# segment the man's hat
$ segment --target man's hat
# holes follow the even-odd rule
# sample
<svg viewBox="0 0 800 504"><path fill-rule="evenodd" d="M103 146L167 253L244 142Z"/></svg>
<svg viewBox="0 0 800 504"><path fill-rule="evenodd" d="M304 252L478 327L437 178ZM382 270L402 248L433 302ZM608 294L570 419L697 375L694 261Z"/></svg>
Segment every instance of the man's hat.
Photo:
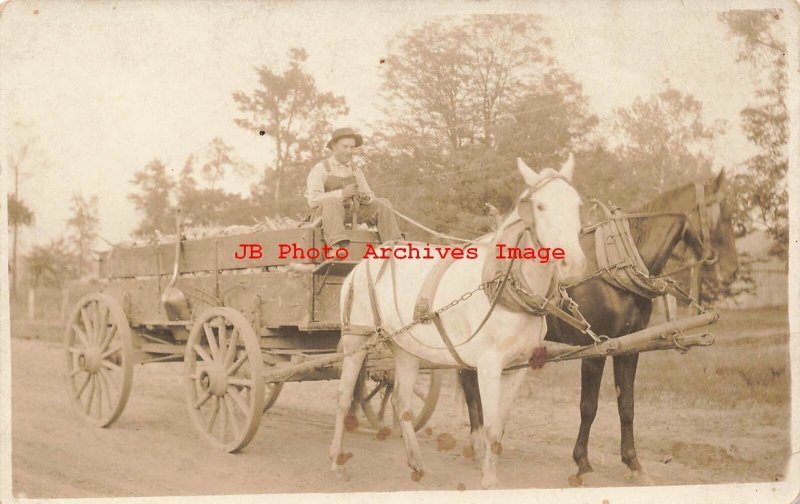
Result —
<svg viewBox="0 0 800 504"><path fill-rule="evenodd" d="M363 137L357 133L351 128L340 128L333 131L332 137L326 145L327 149L331 149L334 143L343 138L353 138L355 141L355 146L358 147L363 144Z"/></svg>

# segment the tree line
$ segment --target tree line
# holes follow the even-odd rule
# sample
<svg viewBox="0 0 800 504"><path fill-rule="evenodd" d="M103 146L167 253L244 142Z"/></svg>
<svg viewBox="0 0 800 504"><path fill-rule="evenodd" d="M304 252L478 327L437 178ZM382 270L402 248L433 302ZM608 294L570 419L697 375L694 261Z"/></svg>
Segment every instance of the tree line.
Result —
<svg viewBox="0 0 800 504"><path fill-rule="evenodd" d="M399 210L442 232L468 237L490 230L494 219L486 213L486 203L507 212L521 190L514 159L521 157L534 169L558 165L571 151L577 155L576 184L581 193L632 210L669 188L711 176L715 141L730 125L705 119L701 102L666 80L654 95L634 97L629 105L600 118L592 113L582 84L562 68L540 16L482 15L465 18L444 18L397 34L382 65L383 118L363 147L358 161L376 193L390 198ZM156 157L133 175L130 198L141 217L133 236L145 240L174 230L174 211L177 206L192 224L207 226L250 224L261 216L304 216L308 211L303 195L308 171L323 156L328 134L349 111L344 97L320 90L306 66L308 55L303 48L291 48L285 68L254 67L254 88L231 92L240 113L231 119L247 134L260 135L272 143L273 157L259 167L245 163L221 137L210 140L206 153L189 155L180 171L171 169ZM728 196L736 211L736 230L741 236L758 227L766 228L777 244L774 253L786 256L788 218L786 188L788 121L785 100L787 82L785 44L775 33L780 10L729 11L718 16L737 45L739 63L754 71L760 89L741 113L744 132L760 152L741 166L726 167L733 189ZM92 213L92 201L73 201L75 243L94 243L97 227L80 212ZM218 183L231 173L261 175L245 196L225 191ZM33 217L18 208L24 204L16 191L9 199L9 210L14 205L12 229L30 224ZM422 231L409 230L410 239L437 241ZM81 226L95 233L80 233Z"/></svg>

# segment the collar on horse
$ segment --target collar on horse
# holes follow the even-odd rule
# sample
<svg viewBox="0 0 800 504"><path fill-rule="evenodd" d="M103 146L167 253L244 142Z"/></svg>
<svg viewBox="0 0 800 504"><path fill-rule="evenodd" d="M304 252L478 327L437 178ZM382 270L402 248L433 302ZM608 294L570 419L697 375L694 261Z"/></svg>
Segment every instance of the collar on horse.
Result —
<svg viewBox="0 0 800 504"><path fill-rule="evenodd" d="M558 291L558 283L555 275L552 276L546 297L533 293L521 273L521 264L514 259L510 260L504 272L500 270L497 260L490 255L486 260L482 274L482 285L491 305L479 325L468 338L456 345L449 336L438 312L431 310L431 303L434 298L442 276L454 261L452 258L443 260L436 265L426 277L415 304L414 319L423 324L433 323L440 335L449 353L460 366L473 368L461 358L456 348L469 342L478 334L488 320L498 304L510 311L522 312L537 316L542 316L558 308L549 301ZM505 230L522 221L523 226L514 239L516 248L526 234L536 248L540 246L537 234L531 199L532 195L551 182L560 179L571 185L568 179L559 174L553 174L542 178L536 185L526 190L519 198L516 207L519 219L506 224ZM588 324L573 318L578 327L588 328Z"/></svg>
<svg viewBox="0 0 800 504"><path fill-rule="evenodd" d="M691 297L664 274L657 277L651 276L640 255L630 231L629 220L636 218L647 218L672 216L683 220L682 239L693 241L699 245L702 258L669 273L673 274L693 266L699 262L706 264L714 264L718 259L718 254L711 244L709 207L720 202L718 197L706 198L704 184L695 182L694 186L695 190L695 203L690 211L684 212L647 212L625 213L614 207L610 207L594 199L594 204L600 207L604 213L604 220L585 228L584 233L595 232L595 250L598 267L597 271L570 285L575 286L599 275L610 285L650 299L669 293L691 305ZM699 237L690 225L693 211L698 211Z"/></svg>

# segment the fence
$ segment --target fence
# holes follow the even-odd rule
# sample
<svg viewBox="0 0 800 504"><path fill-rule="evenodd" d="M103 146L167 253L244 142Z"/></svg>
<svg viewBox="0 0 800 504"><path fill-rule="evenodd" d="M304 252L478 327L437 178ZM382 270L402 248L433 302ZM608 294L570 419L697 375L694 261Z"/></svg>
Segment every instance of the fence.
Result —
<svg viewBox="0 0 800 504"><path fill-rule="evenodd" d="M738 295L735 299L722 304L730 308L785 307L788 303L788 268L786 263L778 260L770 260L768 261L755 261L743 266L749 273L753 286L752 291Z"/></svg>

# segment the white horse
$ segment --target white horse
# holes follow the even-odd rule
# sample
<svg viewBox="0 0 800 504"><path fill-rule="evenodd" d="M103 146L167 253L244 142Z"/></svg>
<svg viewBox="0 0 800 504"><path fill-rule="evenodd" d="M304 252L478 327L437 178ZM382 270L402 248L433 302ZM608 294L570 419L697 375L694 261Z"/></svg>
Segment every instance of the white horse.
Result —
<svg viewBox="0 0 800 504"><path fill-rule="evenodd" d="M485 450L482 485L491 488L497 486L496 461L502 447L500 443L512 401L526 369L504 374L502 370L515 360L528 357L542 345L546 329L545 317L518 308L510 301L512 286L522 285L538 294L546 294L555 279L568 282L581 278L586 260L579 244L581 199L571 184L574 162L571 156L558 172L547 167L538 174L518 159L518 167L527 185L517 205L495 234L482 238L477 259L453 260L442 275L429 308L435 310L473 290L488 279L501 277L512 270L500 301L492 309L490 297L479 292L440 314L445 336L431 323L417 325L393 337L391 344L395 365L395 383L392 399L394 408L398 415L413 479L417 481L425 474L410 411L420 359L442 365L469 366L477 369L484 419L483 439ZM343 324L341 347L344 353L333 442L329 453L333 470L344 474L344 465L349 457L343 453L343 434L346 415L351 404L356 381L366 353L359 350L368 338L363 331L347 330L358 327L375 327L377 318L385 333L395 332L413 320L418 297L428 275L441 260L397 260L385 267L386 260L368 259L358 264L344 281L340 308ZM565 259L544 264L538 260L522 259L514 261L498 259L496 246L500 243L509 246L563 248ZM452 349L447 348L443 338L449 339ZM375 295L370 295L370 283Z"/></svg>

